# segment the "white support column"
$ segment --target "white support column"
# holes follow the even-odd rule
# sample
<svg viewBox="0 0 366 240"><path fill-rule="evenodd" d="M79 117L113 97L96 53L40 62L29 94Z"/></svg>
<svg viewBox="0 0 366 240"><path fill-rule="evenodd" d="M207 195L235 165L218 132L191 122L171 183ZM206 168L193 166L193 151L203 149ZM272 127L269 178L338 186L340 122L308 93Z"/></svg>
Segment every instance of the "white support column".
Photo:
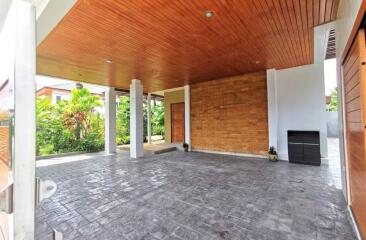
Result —
<svg viewBox="0 0 366 240"><path fill-rule="evenodd" d="M185 112L185 144L186 142L189 146L189 151L193 150L192 149L191 145L190 130L190 87L191 86L188 85L184 86L184 94Z"/></svg>
<svg viewBox="0 0 366 240"><path fill-rule="evenodd" d="M116 153L116 96L115 89L111 87L108 87L105 93L105 150L106 154L111 154Z"/></svg>
<svg viewBox="0 0 366 240"><path fill-rule="evenodd" d="M152 130L151 121L151 93L148 93L147 100L147 135L148 133L147 139L149 144L151 144L151 134Z"/></svg>
<svg viewBox="0 0 366 240"><path fill-rule="evenodd" d="M274 69L270 69L268 70L267 71L267 87L268 109L268 118L269 140L269 147L273 146L277 150L278 141L277 132L278 127L277 122L278 119L277 114L278 110L277 102L277 98L276 77L276 70Z"/></svg>
<svg viewBox="0 0 366 240"><path fill-rule="evenodd" d="M25 239L34 239L35 217L35 166L36 154L35 150L36 126L35 108L36 100L36 39L36 9L31 3L24 1L15 1L16 17L15 56L14 73L15 105L15 133L13 170L14 172L14 192L13 190L14 218L13 235L10 239L18 240Z"/></svg>
<svg viewBox="0 0 366 240"><path fill-rule="evenodd" d="M137 158L143 156L143 87L140 81L141 80L133 79L130 88L130 154L131 158Z"/></svg>

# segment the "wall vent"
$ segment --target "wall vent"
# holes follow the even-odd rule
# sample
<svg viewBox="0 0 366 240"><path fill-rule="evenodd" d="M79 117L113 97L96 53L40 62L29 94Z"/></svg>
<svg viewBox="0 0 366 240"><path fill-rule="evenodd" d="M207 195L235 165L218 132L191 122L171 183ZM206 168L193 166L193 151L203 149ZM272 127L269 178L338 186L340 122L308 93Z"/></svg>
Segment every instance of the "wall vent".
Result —
<svg viewBox="0 0 366 240"><path fill-rule="evenodd" d="M326 56L325 57L326 60L334 58L336 58L336 48L335 33L335 29L331 29L329 33L327 44Z"/></svg>

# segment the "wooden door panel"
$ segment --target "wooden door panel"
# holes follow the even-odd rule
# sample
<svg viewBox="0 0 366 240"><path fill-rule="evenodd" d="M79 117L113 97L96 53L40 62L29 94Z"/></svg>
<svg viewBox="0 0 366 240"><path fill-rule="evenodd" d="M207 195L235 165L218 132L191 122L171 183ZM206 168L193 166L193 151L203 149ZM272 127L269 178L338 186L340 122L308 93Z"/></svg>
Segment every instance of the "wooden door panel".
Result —
<svg viewBox="0 0 366 240"><path fill-rule="evenodd" d="M346 129L348 166L351 207L360 231L362 238L366 239L366 181L366 145L365 137L366 113L365 115L366 107L365 97L366 91L365 85L366 83L366 73L365 69L366 53L365 30L361 29L354 42L349 53L344 62L343 67L343 84L345 91L345 121Z"/></svg>
<svg viewBox="0 0 366 240"><path fill-rule="evenodd" d="M347 59L345 59L343 67L344 72L343 72L345 76L348 74L349 70L353 67L353 63L355 63L357 59L358 57L359 59L359 49L357 44L354 44L351 48L347 57Z"/></svg>
<svg viewBox="0 0 366 240"><path fill-rule="evenodd" d="M353 89L357 84L358 86L360 75L359 77L359 72L356 73L358 74L356 74L346 83L345 88L345 92L347 93Z"/></svg>
<svg viewBox="0 0 366 240"><path fill-rule="evenodd" d="M347 117L350 123L351 122L355 122L359 119L361 118L362 114L361 110L360 109L358 110L347 113Z"/></svg>
<svg viewBox="0 0 366 240"><path fill-rule="evenodd" d="M358 96L359 98L360 92L360 84L358 84L346 94L346 100L345 98L346 103L347 103L357 98Z"/></svg>
<svg viewBox="0 0 366 240"><path fill-rule="evenodd" d="M346 110L347 108L346 112L348 113L353 111L361 109L360 108L360 106L361 102L360 97L358 97L356 98L351 101L347 103L346 104Z"/></svg>
<svg viewBox="0 0 366 240"><path fill-rule="evenodd" d="M185 123L184 108L184 103L176 103L171 105L171 125L172 131L171 129L172 136L171 138L173 143L182 142L184 142L185 135L185 126L184 128Z"/></svg>

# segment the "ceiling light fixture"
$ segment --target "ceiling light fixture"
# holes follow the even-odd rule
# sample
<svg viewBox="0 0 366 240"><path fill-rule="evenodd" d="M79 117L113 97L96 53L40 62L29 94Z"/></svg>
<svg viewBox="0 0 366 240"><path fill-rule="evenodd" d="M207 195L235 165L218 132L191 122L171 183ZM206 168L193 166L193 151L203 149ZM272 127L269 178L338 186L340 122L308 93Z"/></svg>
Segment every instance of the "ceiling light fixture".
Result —
<svg viewBox="0 0 366 240"><path fill-rule="evenodd" d="M107 59L106 59L105 62L109 64L110 64L114 61Z"/></svg>
<svg viewBox="0 0 366 240"><path fill-rule="evenodd" d="M258 64L256 65L260 64L260 62L258 59L256 62L255 60L255 64Z"/></svg>
<svg viewBox="0 0 366 240"><path fill-rule="evenodd" d="M210 10L207 10L204 14L204 16L208 19L210 19L214 17L215 15L214 11Z"/></svg>

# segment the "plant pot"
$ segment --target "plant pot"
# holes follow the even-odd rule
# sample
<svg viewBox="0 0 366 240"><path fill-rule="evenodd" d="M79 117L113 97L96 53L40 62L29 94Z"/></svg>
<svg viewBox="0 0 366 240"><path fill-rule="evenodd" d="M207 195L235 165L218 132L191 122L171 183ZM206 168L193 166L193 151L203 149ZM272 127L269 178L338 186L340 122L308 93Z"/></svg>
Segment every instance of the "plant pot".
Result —
<svg viewBox="0 0 366 240"><path fill-rule="evenodd" d="M278 156L275 154L268 154L268 159L273 162L279 161L278 160Z"/></svg>
<svg viewBox="0 0 366 240"><path fill-rule="evenodd" d="M188 152L188 147L185 147L184 150L184 152Z"/></svg>

